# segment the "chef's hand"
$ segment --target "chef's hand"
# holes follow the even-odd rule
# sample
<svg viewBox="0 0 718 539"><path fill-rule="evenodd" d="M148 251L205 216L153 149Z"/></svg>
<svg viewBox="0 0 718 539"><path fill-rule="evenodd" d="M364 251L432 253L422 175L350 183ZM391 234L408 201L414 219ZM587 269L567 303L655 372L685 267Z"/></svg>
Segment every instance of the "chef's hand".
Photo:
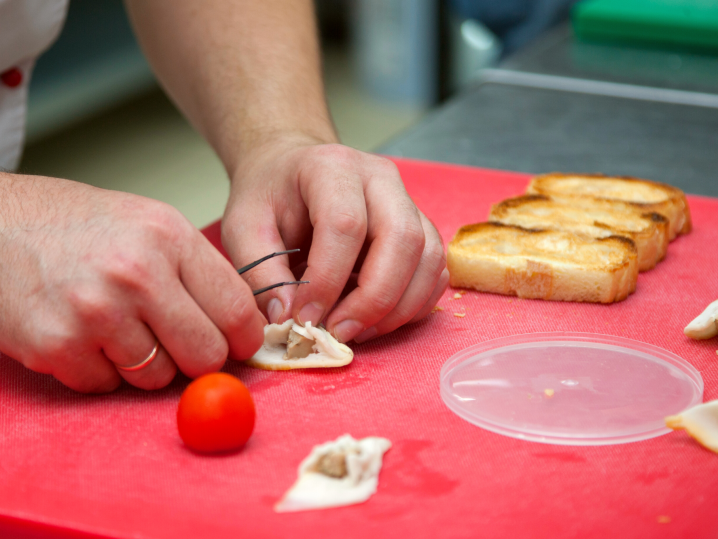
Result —
<svg viewBox="0 0 718 539"><path fill-rule="evenodd" d="M315 325L326 318L326 327L342 342L353 340L360 342L390 332L404 324L418 320L429 313L449 283L441 237L432 224L416 207L406 192L397 168L389 160L336 144L319 144L312 140L296 138L266 144L246 155L232 181L231 192L222 227L223 242L237 268L272 252L301 247L301 257L276 257L243 275L254 289L295 278L291 268L307 261L301 278L311 284L279 288L258 297L259 305L271 322L281 322L291 317L302 323L310 321ZM337 303L353 272L358 272L356 288Z"/></svg>
<svg viewBox="0 0 718 539"><path fill-rule="evenodd" d="M137 33L159 79L173 99L217 152L233 182L223 222L223 242L237 267L284 248L301 248L308 265L303 277L312 284L275 289L257 297L261 307L272 322L291 318L316 323L326 317L327 328L343 341L381 335L428 313L448 283L442 241L433 226L416 208L405 191L396 168L388 160L339 146L323 91L320 50L312 0L268 1L206 0L198 10L196 0L126 0ZM300 259L274 258L244 274L254 289L295 278L291 270ZM337 303L354 270L359 268L358 287Z"/></svg>
<svg viewBox="0 0 718 539"><path fill-rule="evenodd" d="M139 388L152 389L168 385L178 368L191 378L220 369L227 357L248 358L262 345L264 320L246 283L214 248L178 211L163 203L133 195L103 190L65 180L0 173L0 350L35 371L51 374L70 388L85 392L113 391L123 378ZM118 370L117 366L134 366L149 355L157 337L161 346L158 354L148 366L133 372Z"/></svg>

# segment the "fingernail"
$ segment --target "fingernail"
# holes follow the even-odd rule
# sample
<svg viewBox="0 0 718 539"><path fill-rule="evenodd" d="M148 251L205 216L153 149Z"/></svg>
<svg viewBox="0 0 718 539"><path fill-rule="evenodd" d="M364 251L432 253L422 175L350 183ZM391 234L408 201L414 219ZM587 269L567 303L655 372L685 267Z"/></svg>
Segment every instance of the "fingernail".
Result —
<svg viewBox="0 0 718 539"><path fill-rule="evenodd" d="M304 325L307 322L311 321L313 326L317 326L321 321L324 315L324 310L322 306L315 302L307 304L300 310L298 317L300 323Z"/></svg>
<svg viewBox="0 0 718 539"><path fill-rule="evenodd" d="M355 320L345 320L335 325L333 332L337 340L343 343L348 342L358 334L364 330L364 325Z"/></svg>
<svg viewBox="0 0 718 539"><path fill-rule="evenodd" d="M354 336L354 341L358 344L362 343L376 336L378 332L375 327L371 327L365 331L355 337Z"/></svg>
<svg viewBox="0 0 718 539"><path fill-rule="evenodd" d="M279 299L275 297L270 300L267 306L267 313L269 318L269 322L273 324L277 323L284 310L282 303Z"/></svg>

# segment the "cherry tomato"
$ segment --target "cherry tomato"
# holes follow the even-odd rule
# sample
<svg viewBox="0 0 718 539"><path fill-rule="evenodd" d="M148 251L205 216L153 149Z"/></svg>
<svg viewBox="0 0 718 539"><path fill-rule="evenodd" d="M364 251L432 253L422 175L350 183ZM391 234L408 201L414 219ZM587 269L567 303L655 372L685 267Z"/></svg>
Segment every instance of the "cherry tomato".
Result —
<svg viewBox="0 0 718 539"><path fill-rule="evenodd" d="M226 373L212 373L201 377L190 383L181 396L177 412L177 420L180 437L189 448L199 452L220 452L238 449L246 443L253 431L255 420L255 407L250 392L240 380Z"/></svg>

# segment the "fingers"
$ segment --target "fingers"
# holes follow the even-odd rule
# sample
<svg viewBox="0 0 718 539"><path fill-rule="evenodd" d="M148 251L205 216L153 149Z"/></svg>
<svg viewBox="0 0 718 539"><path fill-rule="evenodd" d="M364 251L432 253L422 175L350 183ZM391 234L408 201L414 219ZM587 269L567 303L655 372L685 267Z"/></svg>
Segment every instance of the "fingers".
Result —
<svg viewBox="0 0 718 539"><path fill-rule="evenodd" d="M425 243L425 235L419 213L406 193L396 167L384 159L374 158L370 178L364 187L366 195L366 208L368 220L366 240L369 246L358 276L358 286L335 308L327 322L327 327L341 340L345 342L375 325L395 308L412 278L419 263ZM313 243L310 255L310 269L312 256L324 259L331 250L331 246ZM300 303L301 289L298 293L295 310ZM340 274L343 285L347 277ZM324 270L330 272L331 266Z"/></svg>
<svg viewBox="0 0 718 539"><path fill-rule="evenodd" d="M367 236L368 224L367 203L364 198L363 183L351 167L311 166L302 171L301 187L303 199L308 207L310 221L313 227L312 242L307 261L308 267L301 279L311 283L298 287L292 311L293 317L301 323L311 322L315 325L322 321L331 307L335 304L352 272L353 267Z"/></svg>
<svg viewBox="0 0 718 539"><path fill-rule="evenodd" d="M448 269L444 268L433 292L429 299L419 312L418 311L408 323L412 323L421 320L430 314L449 285L450 277Z"/></svg>
<svg viewBox="0 0 718 539"><path fill-rule="evenodd" d="M386 334L407 323L419 320L428 314L439 299L448 285L448 271L445 266L445 259L442 242L438 233L427 219L422 214L427 240L422 258L410 282L396 307L372 328L356 336L355 341L359 343L374 337Z"/></svg>
<svg viewBox="0 0 718 539"><path fill-rule="evenodd" d="M171 383L177 372L177 367L173 360L168 353L160 343L155 356L149 363L137 370L129 371L118 369L119 374L130 384L141 389L152 390L164 388ZM135 365L147 358L152 352L154 346L148 351L145 349L144 355L138 355Z"/></svg>
<svg viewBox="0 0 718 539"><path fill-rule="evenodd" d="M311 284L277 289L257 297L258 304L271 322L282 322L291 317L300 322L326 323L328 329L344 342L357 337L361 340L385 333L428 314L447 285L443 244L433 225L418 211L406 192L397 169L389 160L365 154L337 145L322 145L298 150L290 154L276 156L266 168L258 166L235 183L223 224L223 242L238 268L275 251L303 247L311 240L306 270L301 276L293 274L287 257L277 257L248 272L245 277L253 290L297 277ZM338 303L352 272L359 263L358 286Z"/></svg>
<svg viewBox="0 0 718 539"><path fill-rule="evenodd" d="M147 390L167 386L179 369L192 378L221 369L229 354L241 360L249 357L262 345L264 318L258 310L248 287L226 259L194 228L187 234L182 236L178 250L172 249L136 263L119 265L109 277L115 295L103 296L92 293L77 294L76 309L94 323L107 359L119 366L135 366L150 354L157 339L160 344L156 357L144 367L135 371L120 370L119 375L133 385ZM179 253L174 259L166 253Z"/></svg>
<svg viewBox="0 0 718 539"><path fill-rule="evenodd" d="M161 340L184 373L187 367L193 372L219 369L228 355L235 359L249 359L263 344L265 319L258 309L250 288L232 266L201 234L197 233L195 243L185 253L180 263L180 278L192 301L187 297L187 303L194 303L195 311L188 305L175 315L183 330L195 340L190 344L186 338L176 338L186 347L182 352L182 360L161 336ZM201 357L203 361L190 360L188 349ZM179 320L185 309L190 313L191 320ZM170 308L177 309L179 302L175 301Z"/></svg>
<svg viewBox="0 0 718 539"><path fill-rule="evenodd" d="M241 267L272 253L287 250L279 231L274 211L270 207L260 204L245 204L240 202L232 208L233 215L225 217L222 230L223 242L236 266ZM282 255L268 260L243 274L242 277L253 291L276 283L296 280L290 268L288 255ZM284 286L256 296L254 300L270 323L281 323L291 317L291 308L297 286ZM251 200L250 196L240 197L239 200Z"/></svg>
<svg viewBox="0 0 718 539"><path fill-rule="evenodd" d="M121 377L134 386L149 390L159 389L169 384L177 373L177 367L165 349L160 345L153 360L145 366L135 371L122 370L118 367L131 367L139 364L151 354L157 341L155 336L145 324L135 318L128 318L116 328L103 345L103 351L106 357L116 366Z"/></svg>
<svg viewBox="0 0 718 539"><path fill-rule="evenodd" d="M157 340L160 344L155 358L144 367L134 371L118 369L112 375L114 387L105 382L102 387L113 389L122 377L132 385L145 389L156 389L170 384L178 368L192 378L220 369L229 355L242 359L250 357L262 344L264 319L258 310L248 287L228 262L198 233L188 238L177 268L155 261L153 273L143 272L143 279L124 276L125 293L118 293L113 299L101 298L89 293L76 293L76 306L86 319L93 321L104 352L93 362L114 370L113 366L128 367L139 364L151 353ZM83 382L68 376L58 378L72 388L83 387ZM133 301L122 300L131 296Z"/></svg>
<svg viewBox="0 0 718 539"><path fill-rule="evenodd" d="M327 325L340 341L346 342L352 338L359 342L390 332L399 327L428 313L433 305L427 306L431 300L437 301L446 286L448 280L441 281L442 272L445 268L445 259L442 241L438 233L426 217L418 214L424 239L418 262L409 277L409 282L401 291L400 298L394 303L391 287L397 290L396 283L386 278L386 291L376 288L377 281L383 276L369 273L375 269L365 263L359 275L359 286L340 304L327 321ZM402 263L411 268L412 264L403 260L391 259L390 255L397 256L397 249L392 249L383 255L390 262L397 265ZM359 324L353 325L344 320L353 315L361 324L361 331L355 331ZM391 300L383 304L374 298L377 293ZM356 308L357 305L371 307L364 311ZM351 308L353 314L347 314Z"/></svg>
<svg viewBox="0 0 718 539"><path fill-rule="evenodd" d="M220 369L226 360L228 353L227 342L221 332L179 283L165 282L164 292L141 306L141 315L147 322L161 344L181 371L189 377L194 378ZM149 353L152 347L152 345L143 347L143 354L134 360L135 364Z"/></svg>

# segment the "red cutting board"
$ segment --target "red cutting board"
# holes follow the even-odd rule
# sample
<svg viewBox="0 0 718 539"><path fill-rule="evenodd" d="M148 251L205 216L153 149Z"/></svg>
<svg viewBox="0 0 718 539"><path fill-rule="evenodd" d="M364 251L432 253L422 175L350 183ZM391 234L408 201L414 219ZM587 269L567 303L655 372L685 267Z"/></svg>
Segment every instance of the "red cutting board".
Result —
<svg viewBox="0 0 718 539"><path fill-rule="evenodd" d="M454 301L450 290L439 303L446 309L386 337L355 347L355 361L346 368L324 371L264 372L231 363L225 369L247 383L257 402L257 431L243 452L222 456L197 456L183 447L175 428L176 405L187 380L179 377L168 389L149 393L126 386L107 396L86 396L69 391L48 376L32 373L9 358L0 358L0 537L227 538L251 537L342 538L368 537L459 538L551 537L710 538L718 537L718 456L705 450L680 431L643 442L601 447L552 446L511 439L478 428L453 415L439 397L439 370L446 359L461 349L489 339L528 332L583 331L627 337L666 348L691 362L705 378L705 400L718 398L718 340L695 342L685 338L681 329L711 301L718 298L718 200L690 196L695 231L671 243L667 259L654 270L640 275L637 293L617 305L601 305L542 302L471 292ZM274 514L271 506L295 480L297 465L314 445L344 434L385 436L395 444L385 457L378 493L364 505L298 514ZM484 220L491 204L524 191L528 175L401 160L398 164L410 194L447 240L463 224ZM219 230L213 225L205 233L218 246Z"/></svg>

